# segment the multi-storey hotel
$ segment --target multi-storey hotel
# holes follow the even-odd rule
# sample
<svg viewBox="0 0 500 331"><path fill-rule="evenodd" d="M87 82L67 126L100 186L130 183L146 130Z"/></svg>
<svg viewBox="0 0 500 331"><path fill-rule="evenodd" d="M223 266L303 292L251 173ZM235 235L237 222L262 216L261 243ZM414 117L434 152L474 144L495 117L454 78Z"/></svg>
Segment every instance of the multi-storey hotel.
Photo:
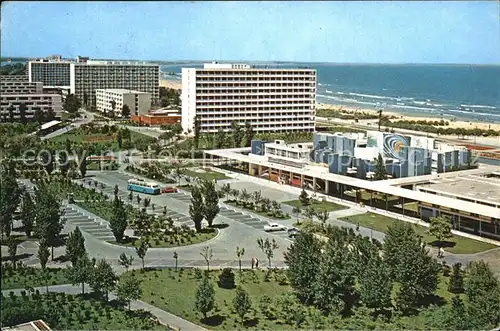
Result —
<svg viewBox="0 0 500 331"><path fill-rule="evenodd" d="M182 126L185 133L189 130L194 131L194 117L198 116L201 126L201 132L216 132L220 129L226 131L230 130L231 123L236 122L242 125L246 122L250 122L255 132L285 132L300 131L311 132L315 129L316 69L273 69L252 67L246 64L224 64L212 63L205 64L203 68L182 68Z"/></svg>
<svg viewBox="0 0 500 331"><path fill-rule="evenodd" d="M121 117L122 109L125 104L129 107L131 115L146 114L151 108L151 94L146 92L134 91L122 89L96 89L96 104L97 110L107 114L114 111L115 116Z"/></svg>
<svg viewBox="0 0 500 331"><path fill-rule="evenodd" d="M124 61L95 61L80 57L75 61L65 60L60 59L49 61L45 59L40 61L30 61L28 65L29 81L32 82L38 81L43 82L43 86L54 86L67 88L83 102L86 100L89 103L95 102L95 89L125 89L151 93L152 101L156 103L159 98L159 65Z"/></svg>
<svg viewBox="0 0 500 331"><path fill-rule="evenodd" d="M40 82L30 82L26 80L21 80L17 81L13 80L12 81L8 81L0 80L0 94L43 94L43 84Z"/></svg>
<svg viewBox="0 0 500 331"><path fill-rule="evenodd" d="M60 117L62 112L62 106L61 95L57 94L4 94L2 93L0 97L0 108L1 118L6 120L10 115L10 110L12 106L13 120L19 120L21 117L19 109L23 103L25 107L25 116L28 120L35 116L35 112L40 111L46 113L51 113L56 117Z"/></svg>

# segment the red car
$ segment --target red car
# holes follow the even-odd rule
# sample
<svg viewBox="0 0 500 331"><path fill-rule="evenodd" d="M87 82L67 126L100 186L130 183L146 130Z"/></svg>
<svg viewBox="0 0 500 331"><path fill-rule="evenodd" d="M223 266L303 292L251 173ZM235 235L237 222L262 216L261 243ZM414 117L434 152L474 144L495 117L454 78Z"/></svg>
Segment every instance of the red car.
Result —
<svg viewBox="0 0 500 331"><path fill-rule="evenodd" d="M163 187L161 191L161 193L176 193L178 192L176 187Z"/></svg>

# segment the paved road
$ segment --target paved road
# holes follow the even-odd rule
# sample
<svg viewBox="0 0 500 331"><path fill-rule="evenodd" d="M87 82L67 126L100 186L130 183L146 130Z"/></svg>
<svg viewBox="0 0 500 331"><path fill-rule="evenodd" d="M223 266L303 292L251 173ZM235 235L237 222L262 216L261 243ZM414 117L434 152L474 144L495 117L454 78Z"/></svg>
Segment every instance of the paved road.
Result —
<svg viewBox="0 0 500 331"><path fill-rule="evenodd" d="M85 124L87 124L93 121L94 120L94 116L93 114L82 109L80 109L80 113L81 112L87 117L77 119L70 125L66 127L60 129L48 134L48 135L41 137L41 140L44 140L52 138L66 133Z"/></svg>
<svg viewBox="0 0 500 331"><path fill-rule="evenodd" d="M132 301L130 306L132 310L137 310L142 309L150 312L163 324L173 326L181 330L198 331L203 331L207 329L181 318L166 311L139 300ZM81 286L75 286L67 284L68 285L59 285L49 286L48 288L50 292L63 292L69 294L81 294ZM10 292L15 292L13 293L19 296L24 289L19 289L15 290L6 290L2 291L3 296L8 296ZM46 289L45 287L39 287L34 289L40 291L40 293L45 293ZM112 300L116 299L115 294L109 294L109 299ZM85 285L86 292L90 286Z"/></svg>

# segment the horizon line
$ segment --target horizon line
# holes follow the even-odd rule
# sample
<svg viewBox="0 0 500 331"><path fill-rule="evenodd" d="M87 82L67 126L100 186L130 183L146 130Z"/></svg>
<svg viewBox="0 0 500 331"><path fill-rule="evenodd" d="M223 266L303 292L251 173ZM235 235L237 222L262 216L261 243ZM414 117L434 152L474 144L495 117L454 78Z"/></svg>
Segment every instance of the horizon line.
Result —
<svg viewBox="0 0 500 331"><path fill-rule="evenodd" d="M210 63L214 61L229 63L263 63L284 64L288 63L311 64L322 64L345 65L353 65L351 64L360 65L460 65L464 66L468 65L479 66L500 66L500 63L467 63L439 62L336 62L314 61L307 62L307 61L272 60L199 60L190 60L186 59L182 60L156 60L134 59L118 59L96 58L89 58L93 60L128 61L136 61L159 62L187 63L191 62L198 63ZM0 60L9 59L13 58L17 59L44 58L50 55L44 57L34 56L6 56L0 55ZM68 59L68 57L63 57L63 59ZM72 57L69 57L70 60Z"/></svg>

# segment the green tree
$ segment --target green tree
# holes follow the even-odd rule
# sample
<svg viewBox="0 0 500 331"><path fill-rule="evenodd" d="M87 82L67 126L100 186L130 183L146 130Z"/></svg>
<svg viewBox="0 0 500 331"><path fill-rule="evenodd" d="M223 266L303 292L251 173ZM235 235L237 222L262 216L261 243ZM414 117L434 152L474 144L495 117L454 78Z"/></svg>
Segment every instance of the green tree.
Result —
<svg viewBox="0 0 500 331"><path fill-rule="evenodd" d="M110 117L114 117L115 115L116 102L115 100L111 100L110 103L112 110Z"/></svg>
<svg viewBox="0 0 500 331"><path fill-rule="evenodd" d="M75 115L81 107L81 103L79 99L73 94L68 94L70 95L67 95L63 106L64 110L73 115Z"/></svg>
<svg viewBox="0 0 500 331"><path fill-rule="evenodd" d="M49 150L41 154L41 156L42 162L46 171L49 175L53 172L54 168L54 162L55 158L54 151L53 151L49 149Z"/></svg>
<svg viewBox="0 0 500 331"><path fill-rule="evenodd" d="M461 298L457 295L452 298L451 306L448 307L445 313L442 328L446 330L467 330L471 329L470 325L471 325L466 307L463 302Z"/></svg>
<svg viewBox="0 0 500 331"><path fill-rule="evenodd" d="M0 216L2 235L9 236L12 228L12 217L20 202L21 190L16 180L17 176L14 167L14 163L3 162L0 177L2 179L0 182Z"/></svg>
<svg viewBox="0 0 500 331"><path fill-rule="evenodd" d="M491 329L497 327L500 320L500 289L499 280L495 277L488 264L481 260L472 262L468 265L465 286L465 293L467 297L468 307L468 313L471 324L471 328L476 329Z"/></svg>
<svg viewBox="0 0 500 331"><path fill-rule="evenodd" d="M428 254L428 249L426 249L421 237L415 231L414 227L410 224L403 222L397 222L389 227L384 240L384 260L386 261L392 280L399 282L401 286L397 299L400 310L407 312L411 310L417 303L421 299L431 294L436 290L438 282L438 275L441 269L439 263Z"/></svg>
<svg viewBox="0 0 500 331"><path fill-rule="evenodd" d="M377 180L383 180L387 179L387 172L386 170L384 161L381 153L379 153L377 158L375 160L375 170L374 179Z"/></svg>
<svg viewBox="0 0 500 331"><path fill-rule="evenodd" d="M127 272L129 268L131 266L134 259L132 256L128 256L124 253L126 252L122 252L119 257L119 264L126 269Z"/></svg>
<svg viewBox="0 0 500 331"><path fill-rule="evenodd" d="M46 291L48 294L48 285L47 272L46 268L50 254L49 248L46 242L42 240L39 243L39 247L37 253L37 258L39 259L44 279L46 287Z"/></svg>
<svg viewBox="0 0 500 331"><path fill-rule="evenodd" d="M123 142L123 138L121 132L122 131L118 131L116 135L116 138L119 149L123 148L122 147Z"/></svg>
<svg viewBox="0 0 500 331"><path fill-rule="evenodd" d="M360 289L360 296L363 303L369 308L375 309L375 313L391 306L391 293L393 284L389 275L389 271L385 263L378 254L369 259L368 264L364 266L363 272L361 274L358 278Z"/></svg>
<svg viewBox="0 0 500 331"><path fill-rule="evenodd" d="M61 200L44 184L40 184L35 191L35 208L36 222L35 233L40 240L45 240L48 245L51 246L51 251L52 261L54 258L54 247L58 241L66 220L62 217Z"/></svg>
<svg viewBox="0 0 500 331"><path fill-rule="evenodd" d="M124 233L128 224L128 219L127 212L121 199L116 195L115 195L112 212L110 220L110 227L117 242L121 242L123 238Z"/></svg>
<svg viewBox="0 0 500 331"><path fill-rule="evenodd" d="M309 205L310 203L310 199L307 193L304 188L303 188L300 195L299 196L299 200L303 206Z"/></svg>
<svg viewBox="0 0 500 331"><path fill-rule="evenodd" d="M306 303L311 303L314 298L315 292L314 285L321 257L321 243L311 232L301 232L296 238L294 242L290 245L284 254L285 262L288 267L287 271L287 275L291 285L300 298Z"/></svg>
<svg viewBox="0 0 500 331"><path fill-rule="evenodd" d="M15 109L13 105L10 105L7 110L8 110L9 118L9 122L13 123L15 121L14 114Z"/></svg>
<svg viewBox="0 0 500 331"><path fill-rule="evenodd" d="M203 195L203 213L204 217L207 221L209 227L212 227L213 221L219 212L220 211L219 204L219 195L216 189L215 182L208 180L204 180L201 187L201 191Z"/></svg>
<svg viewBox="0 0 500 331"><path fill-rule="evenodd" d="M235 310L240 319L242 326L245 320L245 316L250 310L252 306L250 298L247 292L240 286L237 286L235 296L233 300L233 305Z"/></svg>
<svg viewBox="0 0 500 331"><path fill-rule="evenodd" d="M126 117L125 118L130 116L131 112L129 106L126 104L124 104L121 111L122 117Z"/></svg>
<svg viewBox="0 0 500 331"><path fill-rule="evenodd" d="M25 103L20 103L18 107L19 114L20 116L20 120L22 124L26 124L27 122L26 114L26 110L27 108Z"/></svg>
<svg viewBox="0 0 500 331"><path fill-rule="evenodd" d="M84 294L85 290L84 286L87 281L88 283L92 276L92 267L93 269L92 263L88 257L88 255L83 255L85 256L79 258L74 266L68 266L67 271L66 269L67 276L70 281L73 285L77 285L81 284L82 290L82 294Z"/></svg>
<svg viewBox="0 0 500 331"><path fill-rule="evenodd" d="M101 259L92 270L90 279L89 280L89 286L96 292L105 294L106 300L108 300L109 296L109 292L113 291L116 285L117 277L110 264L105 259Z"/></svg>
<svg viewBox="0 0 500 331"><path fill-rule="evenodd" d="M219 128L216 134L215 139L215 147L216 149L220 149L224 147L226 144L226 134L223 130L222 128Z"/></svg>
<svg viewBox="0 0 500 331"><path fill-rule="evenodd" d="M129 311L130 309L131 300L137 300L141 298L142 294L141 280L137 278L132 275L124 274L126 275L121 276L116 287L117 291L117 296L119 300L127 302Z"/></svg>
<svg viewBox="0 0 500 331"><path fill-rule="evenodd" d="M315 213L315 215L321 223L323 228L324 229L329 218L329 212L325 210L323 210Z"/></svg>
<svg viewBox="0 0 500 331"><path fill-rule="evenodd" d="M70 167L70 161L69 161L66 153L62 152L58 154L58 167L60 171L63 176L66 176Z"/></svg>
<svg viewBox="0 0 500 331"><path fill-rule="evenodd" d="M14 269L16 269L16 262L17 252L18 242L15 237L11 235L11 236L8 237L7 241L8 251L9 257L12 263Z"/></svg>
<svg viewBox="0 0 500 331"><path fill-rule="evenodd" d="M196 186L194 186L191 193L191 203L189 207L189 212L190 216L194 223L196 231L200 232L202 228L202 223L204 216L205 209L204 211L204 203L202 194L200 189Z"/></svg>
<svg viewBox="0 0 500 331"><path fill-rule="evenodd" d="M78 167L82 178L84 178L86 174L87 168L87 151L83 149L80 148L77 152L78 158L78 163L79 161Z"/></svg>
<svg viewBox="0 0 500 331"><path fill-rule="evenodd" d="M142 268L144 271L144 260L146 255L149 248L149 242L147 239L141 238L139 242L139 245L135 246L136 253L141 260L142 262Z"/></svg>
<svg viewBox="0 0 500 331"><path fill-rule="evenodd" d="M242 270L241 267L241 263L242 257L243 257L245 253L245 249L237 246L236 249L236 254L239 264L239 270L241 275Z"/></svg>
<svg viewBox="0 0 500 331"><path fill-rule="evenodd" d="M215 300L215 292L213 284L207 276L205 276L202 281L199 285L196 292L195 303L196 310L202 314L205 319L207 318L207 313L213 309Z"/></svg>
<svg viewBox="0 0 500 331"><path fill-rule="evenodd" d="M291 325L294 324L299 328L305 318L304 309L302 304L298 300L296 296L292 293L285 293L275 299L276 315L277 319L281 321L282 323Z"/></svg>
<svg viewBox="0 0 500 331"><path fill-rule="evenodd" d="M245 121L245 139L246 143L245 145L246 147L250 147L251 145L251 141L253 140L255 133L251 124L247 121L246 123Z"/></svg>
<svg viewBox="0 0 500 331"><path fill-rule="evenodd" d="M452 273L449 279L448 290L449 292L457 294L463 293L464 289L464 282L461 267L461 263L454 263L452 267Z"/></svg>
<svg viewBox="0 0 500 331"><path fill-rule="evenodd" d="M194 118L194 148L197 149L199 148L199 141L201 129L201 121L199 115L196 115Z"/></svg>
<svg viewBox="0 0 500 331"><path fill-rule="evenodd" d="M21 219L26 236L31 236L35 222L35 215L33 212L35 209L35 205L28 191L24 190L22 197L21 214Z"/></svg>
<svg viewBox="0 0 500 331"><path fill-rule="evenodd" d="M258 238L257 241L258 245L261 250L266 256L268 260L268 267L271 268L271 260L274 256L274 252L279 246L275 239L269 240L269 238L264 239L262 238Z"/></svg>
<svg viewBox="0 0 500 331"><path fill-rule="evenodd" d="M315 291L314 304L319 309L328 312L337 312L348 311L350 308L350 298L351 294L354 290L354 284L355 280L353 275L352 260L347 245L342 241L337 241L336 238L330 237L322 255L314 285Z"/></svg>
<svg viewBox="0 0 500 331"><path fill-rule="evenodd" d="M234 148L241 147L241 143L244 133L241 128L239 124L235 121L234 120L231 124L231 131L232 135L233 145Z"/></svg>
<svg viewBox="0 0 500 331"><path fill-rule="evenodd" d="M451 234L452 226L450 218L438 216L440 217L430 217L430 226L427 232L430 235L435 237L438 241L437 245L442 246L444 240L452 237L452 232Z"/></svg>
<svg viewBox="0 0 500 331"><path fill-rule="evenodd" d="M69 234L68 238L66 241L66 255L71 262L74 267L77 261L82 257L86 255L85 240L78 226L77 226L73 232Z"/></svg>
<svg viewBox="0 0 500 331"><path fill-rule="evenodd" d="M292 213L296 215L296 222L299 223L299 217L302 212L301 208L298 206L294 206L292 210Z"/></svg>

